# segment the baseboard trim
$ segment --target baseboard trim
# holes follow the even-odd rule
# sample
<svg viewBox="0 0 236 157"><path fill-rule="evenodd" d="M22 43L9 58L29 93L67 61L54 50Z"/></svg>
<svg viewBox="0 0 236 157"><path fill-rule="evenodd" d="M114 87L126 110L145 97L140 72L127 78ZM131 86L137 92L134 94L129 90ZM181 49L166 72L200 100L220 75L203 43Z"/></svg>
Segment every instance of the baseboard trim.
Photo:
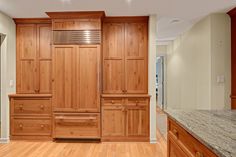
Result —
<svg viewBox="0 0 236 157"><path fill-rule="evenodd" d="M10 142L9 138L0 138L0 143L2 144L6 144Z"/></svg>
<svg viewBox="0 0 236 157"><path fill-rule="evenodd" d="M155 138L151 138L150 140L150 144L156 144L157 143L157 139Z"/></svg>

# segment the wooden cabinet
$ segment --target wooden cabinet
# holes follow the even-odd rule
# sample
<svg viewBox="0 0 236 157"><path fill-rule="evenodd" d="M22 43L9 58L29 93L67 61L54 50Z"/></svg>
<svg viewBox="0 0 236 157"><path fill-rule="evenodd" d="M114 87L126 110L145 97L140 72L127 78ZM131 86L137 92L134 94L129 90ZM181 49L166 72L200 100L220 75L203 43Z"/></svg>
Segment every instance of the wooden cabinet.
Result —
<svg viewBox="0 0 236 157"><path fill-rule="evenodd" d="M105 141L148 141L149 139L149 97L144 97L140 96L136 97L125 97L119 96L121 97L104 97L102 100L102 139Z"/></svg>
<svg viewBox="0 0 236 157"><path fill-rule="evenodd" d="M11 139L51 139L52 131L52 116L51 95L49 94L39 94L35 95L31 94L17 94L13 95L10 95L10 131Z"/></svg>
<svg viewBox="0 0 236 157"><path fill-rule="evenodd" d="M17 93L21 94L26 93L24 94L47 93L51 93L51 45L50 47L51 39L51 24L17 24L17 84L16 89L17 87Z"/></svg>
<svg viewBox="0 0 236 157"><path fill-rule="evenodd" d="M100 138L100 114L98 113L78 113L80 114L74 113L57 113L55 114L54 115L55 126L54 129L54 138L94 138L92 139Z"/></svg>
<svg viewBox="0 0 236 157"><path fill-rule="evenodd" d="M203 157L217 157L217 155L216 155L210 150L200 142L196 139L183 128L173 120L170 118L168 118L168 157L186 157L190 156Z"/></svg>
<svg viewBox="0 0 236 157"><path fill-rule="evenodd" d="M129 98L127 99L126 112L126 131L128 137L139 137L139 136L143 137L147 137L149 134L149 104L149 100L144 98Z"/></svg>
<svg viewBox="0 0 236 157"><path fill-rule="evenodd" d="M100 112L100 45L82 45L78 46L68 45L59 45L53 47L53 96L54 94L53 101L54 111L67 112L67 111L84 112Z"/></svg>
<svg viewBox="0 0 236 157"><path fill-rule="evenodd" d="M53 22L53 30L100 30L101 28L101 20L99 19L54 19Z"/></svg>
<svg viewBox="0 0 236 157"><path fill-rule="evenodd" d="M112 94L119 94L123 93L128 94L143 94L147 93L148 82L147 78L148 74L147 67L148 69L147 57L148 51L147 44L147 36L148 38L147 29L147 21L137 22L116 22L113 20L112 22L108 21L104 21L103 32L103 93Z"/></svg>

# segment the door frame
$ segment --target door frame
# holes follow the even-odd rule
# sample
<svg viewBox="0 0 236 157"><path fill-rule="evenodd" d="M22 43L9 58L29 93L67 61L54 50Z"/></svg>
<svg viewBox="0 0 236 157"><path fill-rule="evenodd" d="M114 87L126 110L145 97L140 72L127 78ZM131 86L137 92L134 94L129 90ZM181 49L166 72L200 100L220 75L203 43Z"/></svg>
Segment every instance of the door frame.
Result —
<svg viewBox="0 0 236 157"><path fill-rule="evenodd" d="M1 46L0 45L1 51L1 87L1 105L0 103L1 111L1 128L0 143L7 143L9 142L9 138L7 138L9 133L8 129L9 127L9 115L7 111L8 111L9 106L7 94L7 35L0 33L1 38L3 37L3 39L1 39Z"/></svg>

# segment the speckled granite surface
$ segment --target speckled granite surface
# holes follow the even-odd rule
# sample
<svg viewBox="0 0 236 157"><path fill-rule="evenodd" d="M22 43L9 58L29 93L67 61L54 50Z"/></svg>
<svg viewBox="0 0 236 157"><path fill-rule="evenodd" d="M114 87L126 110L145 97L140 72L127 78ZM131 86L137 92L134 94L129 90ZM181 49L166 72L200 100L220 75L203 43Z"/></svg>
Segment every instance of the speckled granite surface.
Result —
<svg viewBox="0 0 236 157"><path fill-rule="evenodd" d="M195 110L191 111L171 110L166 110L165 112L173 119L184 128L197 139L220 157L236 157L236 110L232 111L215 111Z"/></svg>

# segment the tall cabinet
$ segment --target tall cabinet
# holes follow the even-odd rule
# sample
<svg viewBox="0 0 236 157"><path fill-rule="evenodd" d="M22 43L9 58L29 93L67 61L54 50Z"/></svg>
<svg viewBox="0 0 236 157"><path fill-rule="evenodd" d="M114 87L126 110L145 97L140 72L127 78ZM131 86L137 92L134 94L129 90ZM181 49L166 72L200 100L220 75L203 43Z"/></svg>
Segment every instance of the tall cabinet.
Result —
<svg viewBox="0 0 236 157"><path fill-rule="evenodd" d="M149 141L149 106L148 83L148 59L147 61L148 53L148 17L108 17L104 19L103 26L103 84L102 107L102 139L105 141Z"/></svg>
<svg viewBox="0 0 236 157"><path fill-rule="evenodd" d="M100 122L100 110L101 78L101 62L100 58L101 54L101 20L105 12L85 13L73 12L75 13L46 13L52 18L53 28L52 26L53 34L53 56L52 89L53 97L52 101L53 107L53 138L85 138L100 139L101 137Z"/></svg>
<svg viewBox="0 0 236 157"><path fill-rule="evenodd" d="M16 94L10 95L10 129L11 139L47 139L51 138L52 131L51 114L52 110L51 101L51 95L52 89L51 82L52 64L51 41L51 19L14 19L16 24L16 45L17 49L16 56Z"/></svg>

